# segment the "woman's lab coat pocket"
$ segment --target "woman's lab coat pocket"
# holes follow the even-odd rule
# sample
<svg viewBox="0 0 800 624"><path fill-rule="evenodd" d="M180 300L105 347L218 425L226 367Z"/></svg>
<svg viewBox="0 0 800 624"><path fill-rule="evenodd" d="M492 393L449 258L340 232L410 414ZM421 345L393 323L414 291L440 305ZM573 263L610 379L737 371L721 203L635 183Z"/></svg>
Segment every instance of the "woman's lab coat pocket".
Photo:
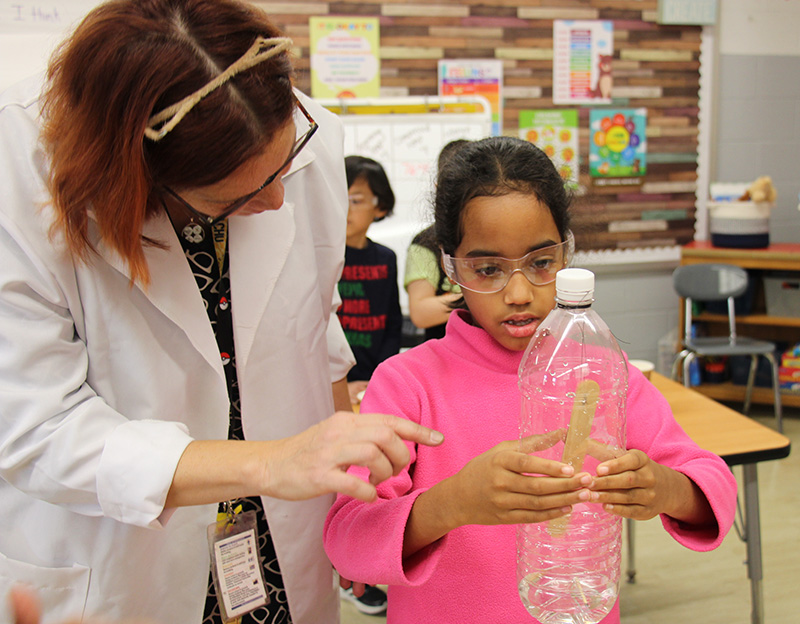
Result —
<svg viewBox="0 0 800 624"><path fill-rule="evenodd" d="M35 589L41 605L43 617L43 624L61 622L69 618L82 618L86 605L91 569L77 564L70 567L58 568L46 568L11 559L0 553L0 586L5 594L17 583L31 586ZM0 610L5 612L0 621L5 622L13 621L5 599Z"/></svg>

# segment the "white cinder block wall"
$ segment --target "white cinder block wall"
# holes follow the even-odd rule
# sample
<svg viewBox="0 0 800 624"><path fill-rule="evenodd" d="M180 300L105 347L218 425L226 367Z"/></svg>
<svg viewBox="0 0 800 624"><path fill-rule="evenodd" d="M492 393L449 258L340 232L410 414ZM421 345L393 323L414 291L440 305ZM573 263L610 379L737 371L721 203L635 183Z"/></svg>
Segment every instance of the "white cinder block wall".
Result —
<svg viewBox="0 0 800 624"><path fill-rule="evenodd" d="M658 364L658 341L672 330L678 330L679 300L674 291L671 277L673 268L644 269L634 272L603 271L601 267L586 267L596 272L595 302L594 307L609 326L622 348L631 359L646 359Z"/></svg>

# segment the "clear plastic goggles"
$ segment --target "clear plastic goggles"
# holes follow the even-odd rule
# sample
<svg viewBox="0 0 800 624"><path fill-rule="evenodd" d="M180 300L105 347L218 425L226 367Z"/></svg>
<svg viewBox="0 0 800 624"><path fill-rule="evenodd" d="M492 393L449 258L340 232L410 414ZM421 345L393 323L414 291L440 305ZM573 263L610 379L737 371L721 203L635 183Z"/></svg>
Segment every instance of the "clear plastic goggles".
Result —
<svg viewBox="0 0 800 624"><path fill-rule="evenodd" d="M512 275L518 271L522 272L531 284L539 286L551 283L556 280L556 272L568 266L574 253L574 237L570 231L566 240L558 244L534 250L519 259L511 259L493 256L483 257L455 258L442 252L444 270L449 279L463 288L474 292L490 294L501 291L508 283Z"/></svg>
<svg viewBox="0 0 800 624"><path fill-rule="evenodd" d="M374 196L368 198L361 194L348 195L349 210L354 211L372 210L378 206L379 201L378 197Z"/></svg>

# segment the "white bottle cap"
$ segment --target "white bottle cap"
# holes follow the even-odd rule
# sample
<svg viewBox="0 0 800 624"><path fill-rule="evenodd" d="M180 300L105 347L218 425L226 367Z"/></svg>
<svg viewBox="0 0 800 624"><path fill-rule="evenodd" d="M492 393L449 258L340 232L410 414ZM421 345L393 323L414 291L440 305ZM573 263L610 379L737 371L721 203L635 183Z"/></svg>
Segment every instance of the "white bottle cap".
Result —
<svg viewBox="0 0 800 624"><path fill-rule="evenodd" d="M557 272L556 277L556 298L560 301L566 303L582 303L591 304L593 300L595 277L594 273L588 270L579 268L566 268Z"/></svg>

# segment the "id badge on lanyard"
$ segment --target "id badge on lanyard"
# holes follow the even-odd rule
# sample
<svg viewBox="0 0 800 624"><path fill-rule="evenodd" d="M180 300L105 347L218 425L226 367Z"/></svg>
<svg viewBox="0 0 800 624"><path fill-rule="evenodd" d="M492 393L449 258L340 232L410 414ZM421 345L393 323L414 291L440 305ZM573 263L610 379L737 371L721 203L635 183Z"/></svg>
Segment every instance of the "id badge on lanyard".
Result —
<svg viewBox="0 0 800 624"><path fill-rule="evenodd" d="M206 528L211 558L211 572L223 622L237 624L242 616L268 604L270 600L264 579L258 544L256 511L242 512L241 504L235 508L231 500L224 504L225 511L218 514L217 521ZM227 220L212 225L215 250L221 276L223 272L225 254L227 243Z"/></svg>
<svg viewBox="0 0 800 624"><path fill-rule="evenodd" d="M223 622L238 623L242 616L270 603L263 575L262 565L259 556L256 511L241 512L241 505L234 509L231 501L224 505L226 511L218 514L217 521L207 527L207 533L211 557L211 572Z"/></svg>

